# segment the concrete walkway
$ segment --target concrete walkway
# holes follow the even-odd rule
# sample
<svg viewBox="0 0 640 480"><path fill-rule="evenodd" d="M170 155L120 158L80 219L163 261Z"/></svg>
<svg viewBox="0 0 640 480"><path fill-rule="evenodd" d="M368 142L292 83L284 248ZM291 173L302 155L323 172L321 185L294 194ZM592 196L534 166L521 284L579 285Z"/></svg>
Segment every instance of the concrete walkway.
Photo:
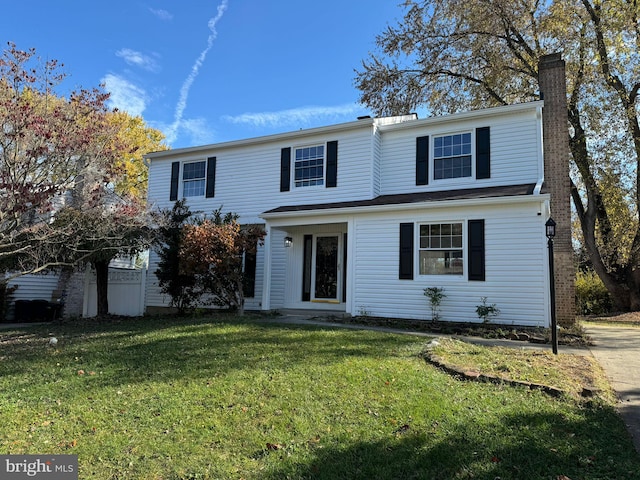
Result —
<svg viewBox="0 0 640 480"><path fill-rule="evenodd" d="M595 344L590 350L609 378L612 386L619 398L618 410L632 436L636 449L640 454L640 328L635 327L587 325L586 331L592 338Z"/></svg>

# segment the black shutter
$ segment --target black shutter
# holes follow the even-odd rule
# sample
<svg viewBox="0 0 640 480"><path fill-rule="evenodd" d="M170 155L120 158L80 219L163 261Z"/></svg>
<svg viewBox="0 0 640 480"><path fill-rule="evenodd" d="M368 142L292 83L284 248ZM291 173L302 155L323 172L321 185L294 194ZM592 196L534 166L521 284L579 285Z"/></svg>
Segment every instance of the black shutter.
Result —
<svg viewBox="0 0 640 480"><path fill-rule="evenodd" d="M414 255L413 251L414 247L414 223L400 223L399 262L399 279L404 280L412 280L413 278Z"/></svg>
<svg viewBox="0 0 640 480"><path fill-rule="evenodd" d="M428 185L428 171L429 149L429 137L426 136L416 138L416 185Z"/></svg>
<svg viewBox="0 0 640 480"><path fill-rule="evenodd" d="M490 127L482 127L476 129L476 179L485 179L490 178Z"/></svg>
<svg viewBox="0 0 640 480"><path fill-rule="evenodd" d="M215 187L216 165L216 157L209 157L207 161L206 184L206 198L213 198L215 195Z"/></svg>
<svg viewBox="0 0 640 480"><path fill-rule="evenodd" d="M304 235L303 246L303 268L302 301L310 301L311 297L311 288L312 256L313 235Z"/></svg>
<svg viewBox="0 0 640 480"><path fill-rule="evenodd" d="M291 147L281 148L281 165L280 188L280 192L285 192L290 190L291 151Z"/></svg>
<svg viewBox="0 0 640 480"><path fill-rule="evenodd" d="M343 237L343 256L342 271L343 275L342 288L342 301L346 303L347 287L347 246L348 234L344 232Z"/></svg>
<svg viewBox="0 0 640 480"><path fill-rule="evenodd" d="M468 265L468 279L474 281L485 281L485 221L482 219L478 220L468 220L468 250L469 254Z"/></svg>
<svg viewBox="0 0 640 480"><path fill-rule="evenodd" d="M327 143L327 160L326 183L326 187L337 187L337 169L338 141L331 141Z"/></svg>
<svg viewBox="0 0 640 480"><path fill-rule="evenodd" d="M180 162L173 162L171 168L171 172L170 195L170 201L176 201L178 197L179 178L180 166Z"/></svg>
<svg viewBox="0 0 640 480"><path fill-rule="evenodd" d="M243 296L246 298L251 298L255 297L255 284L256 276L257 254L257 241L253 248L245 251L244 260L243 285Z"/></svg>

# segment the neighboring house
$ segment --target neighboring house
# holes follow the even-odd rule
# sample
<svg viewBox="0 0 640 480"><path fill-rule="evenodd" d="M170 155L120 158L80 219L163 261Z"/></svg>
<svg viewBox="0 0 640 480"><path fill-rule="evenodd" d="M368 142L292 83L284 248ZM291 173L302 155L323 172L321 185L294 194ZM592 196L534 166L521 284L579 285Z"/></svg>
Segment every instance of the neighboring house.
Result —
<svg viewBox="0 0 640 480"><path fill-rule="evenodd" d="M95 273L90 267L85 269L60 271L54 269L37 274L27 274L15 277L7 283L10 288L15 288L9 296L6 315L0 321L29 320L46 320L52 318L50 307L46 313L34 314L28 310L16 308L20 302L34 302L40 305L45 302L61 306L53 316L76 317L92 317L97 315L97 291ZM109 286L108 291L109 313L114 315L137 316L144 314L144 303L147 257L145 251L144 255L128 256L118 256L111 261L109 267ZM72 192L68 191L54 200L54 213L72 200ZM112 208L123 201L119 195L111 193L106 196L107 208Z"/></svg>
<svg viewBox="0 0 640 480"><path fill-rule="evenodd" d="M557 239L570 238L570 224L564 201L555 206L554 196L569 198L569 193L549 182L545 171L568 177L568 151L548 153L544 144L567 141L566 107L557 127L543 134L543 115L552 110L561 116L563 111L540 101L424 119L411 115L383 118L363 118L347 123L263 137L149 154L149 202L169 209L177 199L186 198L192 210L210 212L219 207L239 215L241 224L262 224L268 234L255 259L247 262L247 272L255 277L254 288L246 300L247 310L307 309L412 319L431 319L429 303L423 292L426 287L443 287L446 295L440 310L443 321L479 321L475 311L483 296L502 311L495 322L546 327L550 322L548 251L544 225L552 212L560 230L568 230ZM146 293L147 310L168 306L169 298L161 294L154 273L158 258L152 251ZM564 62L552 55L540 71L561 85L558 96L544 91L547 103L564 96ZM557 283L560 319L572 315L571 275L559 268L562 278ZM570 246L558 244L559 262L570 261Z"/></svg>
<svg viewBox="0 0 640 480"><path fill-rule="evenodd" d="M8 282L8 287L17 287L11 294L5 321L14 321L51 320L53 315L61 315L65 317L94 317L97 313L97 291L95 273L90 267L81 270L60 272L51 271L40 274L29 274L17 277ZM109 265L109 286L108 291L109 313L114 315L139 316L144 313L144 302L146 274L146 258L116 257ZM27 311L16 311L16 305L25 301L38 303L49 302L53 305L62 304L62 309L54 314L50 309L43 317Z"/></svg>

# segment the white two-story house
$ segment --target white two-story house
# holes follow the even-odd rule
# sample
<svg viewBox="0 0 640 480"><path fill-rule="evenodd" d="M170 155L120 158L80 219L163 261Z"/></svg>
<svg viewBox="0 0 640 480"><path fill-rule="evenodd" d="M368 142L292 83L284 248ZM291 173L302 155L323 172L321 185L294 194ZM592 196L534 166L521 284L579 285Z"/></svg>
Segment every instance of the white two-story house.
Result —
<svg viewBox="0 0 640 480"><path fill-rule="evenodd" d="M549 217L551 194L546 189L543 138L543 101L538 101L419 120L415 115L381 118L361 118L352 122L236 141L149 154L149 200L155 205L169 209L176 200L186 198L192 210L210 212L219 207L239 215L241 224L262 224L267 235L255 258L245 262L246 273L256 279L247 296L245 309L266 311L286 309L331 310L348 314L430 320L431 312L424 288L442 287L446 296L440 308L441 320L477 322L476 308L484 296L502 312L494 321L508 324L547 326L550 318L549 275L545 223ZM151 255L146 300L147 307L167 307L170 299L160 293L154 273L157 256Z"/></svg>
<svg viewBox="0 0 640 480"><path fill-rule="evenodd" d="M544 224L549 215L549 196L543 188L542 101L419 120L414 115L383 118L364 118L353 122L257 138L150 154L149 199L158 206L169 208L176 199L185 197L192 209L210 212L218 207L239 214L241 224L262 224L268 235L248 273L255 276L255 287L245 302L248 310L319 309L356 314L430 320L430 307L423 290L427 287L445 288L440 317L454 321L478 321L475 310L482 296L502 310L496 321L519 324L544 325L548 324L548 275ZM148 281L147 306L166 306L169 300L159 293L155 276ZM155 268L152 254L151 276Z"/></svg>

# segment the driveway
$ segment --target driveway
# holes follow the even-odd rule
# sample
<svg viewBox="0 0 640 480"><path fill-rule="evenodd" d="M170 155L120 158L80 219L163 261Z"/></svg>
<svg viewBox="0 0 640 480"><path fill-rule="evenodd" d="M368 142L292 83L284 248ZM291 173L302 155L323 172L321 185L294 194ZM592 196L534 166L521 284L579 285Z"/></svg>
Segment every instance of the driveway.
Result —
<svg viewBox="0 0 640 480"><path fill-rule="evenodd" d="M595 345L589 348L593 355L603 368L619 398L617 408L633 438L636 449L640 454L640 328L636 327L587 325L586 329L588 334L593 338Z"/></svg>

